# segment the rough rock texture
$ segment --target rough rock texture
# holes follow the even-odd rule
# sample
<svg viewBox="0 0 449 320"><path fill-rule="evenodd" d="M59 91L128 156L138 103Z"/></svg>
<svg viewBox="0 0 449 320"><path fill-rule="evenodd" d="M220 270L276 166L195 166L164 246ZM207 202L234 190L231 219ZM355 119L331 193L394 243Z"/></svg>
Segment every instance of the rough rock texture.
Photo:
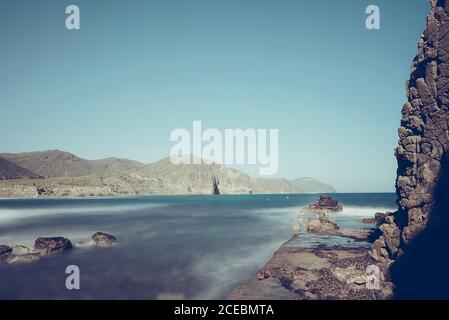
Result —
<svg viewBox="0 0 449 320"><path fill-rule="evenodd" d="M43 177L39 175L34 173L29 170L22 167L16 164L1 157L0 158L0 180L11 179L36 179L41 178Z"/></svg>
<svg viewBox="0 0 449 320"><path fill-rule="evenodd" d="M72 248L72 244L71 241L65 238L61 237L53 237L49 238L39 238L35 240L35 244L34 246L33 253L36 253L41 255L45 255L58 252L64 251Z"/></svg>
<svg viewBox="0 0 449 320"><path fill-rule="evenodd" d="M118 242L117 238L113 236L106 233L100 232L96 232L92 237L93 244L96 246L101 247L108 247L115 246Z"/></svg>
<svg viewBox="0 0 449 320"><path fill-rule="evenodd" d="M80 158L68 152L57 150L50 150L41 152L15 153L2 153L0 156L23 170L18 172L24 177L36 178L65 177L76 177L98 173L105 173L110 174L114 172L130 170L142 166L143 164L132 160L117 158L110 158L95 160L88 160ZM2 168L2 163L0 160L0 173Z"/></svg>
<svg viewBox="0 0 449 320"><path fill-rule="evenodd" d="M398 164L396 187L399 207L397 218L406 222L401 232L401 238L405 244L409 243L426 225L428 217L433 205L433 192L439 177L442 156L448 151L449 144L448 131L449 116L448 112L449 94L449 2L432 0L432 9L428 17L427 27L419 43L419 52L414 61L410 79L407 84L407 90L408 102L403 106L401 125L399 129L400 140L396 152Z"/></svg>
<svg viewBox="0 0 449 320"><path fill-rule="evenodd" d="M381 236L371 247L370 255L385 266L389 266L394 261L407 254L409 248L427 227L432 216L436 205L435 190L441 182L443 160L447 155L449 147L449 137L448 133L449 115L448 111L449 99L449 0L431 0L431 10L428 16L426 29L419 42L417 55L413 62L410 78L407 84L407 94L408 100L403 107L401 123L399 133L400 140L395 152L398 164L396 186L396 191L398 198L398 211L385 217L384 224L380 226ZM441 245L437 240L434 246Z"/></svg>
<svg viewBox="0 0 449 320"><path fill-rule="evenodd" d="M11 255L15 255L19 256L29 254L30 252L29 248L26 247L21 245L12 245L11 247L12 251Z"/></svg>
<svg viewBox="0 0 449 320"><path fill-rule="evenodd" d="M311 232L320 233L339 229L338 225L329 219L327 218L321 218L317 219L309 219L307 229L308 232Z"/></svg>
<svg viewBox="0 0 449 320"><path fill-rule="evenodd" d="M371 300L375 298L372 291L366 288L366 267L374 262L368 255L366 248L320 247L314 248L301 248L291 247L288 241L277 251L270 260L259 272L256 280L243 284L231 292L227 299L236 300L325 300Z"/></svg>
<svg viewBox="0 0 449 320"><path fill-rule="evenodd" d="M38 197L37 190L41 190L41 196L102 196L148 194L210 194L214 176L219 182L219 194L294 194L303 193L302 189L286 179L256 178L237 170L216 163L186 164L174 165L170 158L165 158L157 162L130 170L98 173L74 177L66 176L42 179L0 180L0 197Z"/></svg>
<svg viewBox="0 0 449 320"><path fill-rule="evenodd" d="M309 208L315 210L322 210L335 212L342 211L342 206L337 202L339 201L334 200L329 196L325 195L321 195L319 199L310 205Z"/></svg>

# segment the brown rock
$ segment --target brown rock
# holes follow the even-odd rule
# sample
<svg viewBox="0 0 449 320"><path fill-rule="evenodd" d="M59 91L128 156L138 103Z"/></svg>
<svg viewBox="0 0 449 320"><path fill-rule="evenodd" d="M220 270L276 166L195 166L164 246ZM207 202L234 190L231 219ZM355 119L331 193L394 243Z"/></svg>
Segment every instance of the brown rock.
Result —
<svg viewBox="0 0 449 320"><path fill-rule="evenodd" d="M72 243L68 239L61 237L54 237L46 238L43 237L36 239L33 251L33 253L36 253L40 255L45 255L49 254L63 251L68 250L72 248Z"/></svg>
<svg viewBox="0 0 449 320"><path fill-rule="evenodd" d="M320 233L337 230L339 229L338 225L333 222L327 218L322 218L318 219L309 219L307 228L308 232Z"/></svg>
<svg viewBox="0 0 449 320"><path fill-rule="evenodd" d="M310 210L311 209L318 210L322 210L336 212L342 211L342 206L337 202L339 201L333 200L330 196L324 195L322 195L318 200L309 205Z"/></svg>
<svg viewBox="0 0 449 320"><path fill-rule="evenodd" d="M97 232L92 236L92 240L94 245L100 247L109 247L117 245L118 241L115 237L106 233L101 232Z"/></svg>

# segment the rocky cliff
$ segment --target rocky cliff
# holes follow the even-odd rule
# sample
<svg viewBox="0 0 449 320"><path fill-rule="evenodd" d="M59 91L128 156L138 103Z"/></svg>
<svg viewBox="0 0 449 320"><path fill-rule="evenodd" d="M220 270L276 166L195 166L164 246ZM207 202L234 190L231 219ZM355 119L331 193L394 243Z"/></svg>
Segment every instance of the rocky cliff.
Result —
<svg viewBox="0 0 449 320"><path fill-rule="evenodd" d="M448 133L449 115L448 111L449 101L449 0L431 0L431 10L427 18L427 26L419 42L417 55L413 62L410 78L407 83L407 94L408 100L403 107L401 123L399 130L399 143L395 152L398 164L396 184L396 191L398 198L398 211L386 217L385 223L379 227L383 235L375 241L371 249L371 256L388 267L396 260L401 260L403 256L407 256L415 242L421 241L419 237L433 222L436 215L435 210L439 203L438 192L439 186L444 185L442 170L443 163L449 148L449 138ZM446 241L447 235L440 235L440 243L433 243L433 247L441 245L441 241ZM449 190L443 190L442 193L449 197ZM422 268L418 263L415 268Z"/></svg>

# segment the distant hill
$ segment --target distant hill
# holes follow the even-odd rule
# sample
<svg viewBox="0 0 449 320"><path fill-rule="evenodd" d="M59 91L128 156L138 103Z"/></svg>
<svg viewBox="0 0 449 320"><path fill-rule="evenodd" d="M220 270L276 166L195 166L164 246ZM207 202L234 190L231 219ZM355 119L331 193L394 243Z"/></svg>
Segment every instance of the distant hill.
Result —
<svg viewBox="0 0 449 320"><path fill-rule="evenodd" d="M139 162L125 159L114 158L110 158L98 160L85 160L67 152L56 150L22 153L6 153L0 154L1 157L19 166L32 172L35 176L39 176L47 178L58 177L75 177L89 175L99 173L123 171L129 170L144 165Z"/></svg>
<svg viewBox="0 0 449 320"><path fill-rule="evenodd" d="M334 188L334 187L330 185L316 179L309 177L302 177L304 178L294 179L296 180L291 180L291 183L296 186L301 188L306 193L333 193L337 192Z"/></svg>
<svg viewBox="0 0 449 320"><path fill-rule="evenodd" d="M180 194L209 194L212 190L212 183L213 177L217 178L219 183L218 187L221 194L243 194L256 193L260 194L277 193L304 193L300 187L295 186L285 179L268 179L254 178L243 172L217 164L184 164L174 165L171 161L169 157L159 161L130 171L129 174L134 177L139 177L142 179L155 179L160 182L169 193Z"/></svg>
<svg viewBox="0 0 449 320"><path fill-rule="evenodd" d="M0 180L9 179L32 179L41 178L43 177L39 175L34 173L29 170L22 167L8 160L1 157L0 158Z"/></svg>
<svg viewBox="0 0 449 320"><path fill-rule="evenodd" d="M123 171L115 171L99 170L102 172L80 176L68 176L56 177L38 180L6 181L0 185L0 195L7 196L34 196L37 188L48 190L45 194L58 196L103 195L157 194L211 194L214 177L218 183L218 187L221 194L246 194L303 193L302 189L285 179L270 179L254 178L240 171L217 164L187 164L174 165L168 157L154 163ZM64 160L62 165L67 166L70 160ZM71 161L85 163L80 158ZM80 168L80 165L71 167ZM75 173L80 174L80 170Z"/></svg>

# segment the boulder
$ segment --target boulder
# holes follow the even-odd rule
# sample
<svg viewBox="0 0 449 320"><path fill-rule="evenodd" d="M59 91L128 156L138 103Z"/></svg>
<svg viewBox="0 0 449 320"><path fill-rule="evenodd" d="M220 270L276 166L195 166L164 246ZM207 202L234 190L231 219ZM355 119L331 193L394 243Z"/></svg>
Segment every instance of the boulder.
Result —
<svg viewBox="0 0 449 320"><path fill-rule="evenodd" d="M382 224L384 222L385 218L387 215L391 215L391 213L389 212L386 213L378 212L376 213L375 214L375 220L378 225Z"/></svg>
<svg viewBox="0 0 449 320"><path fill-rule="evenodd" d="M258 280L263 280L271 277L272 275L270 271L271 270L265 269L263 269L259 271L257 277Z"/></svg>
<svg viewBox="0 0 449 320"><path fill-rule="evenodd" d="M318 200L309 205L309 208L314 210L321 211L321 210L325 211L338 212L343 210L342 206L337 202L339 201L333 200L330 196L324 195L322 195Z"/></svg>
<svg viewBox="0 0 449 320"><path fill-rule="evenodd" d="M35 244L34 246L33 253L36 253L40 255L45 255L53 253L65 251L70 249L73 247L70 240L62 237L50 237L48 238L42 237L35 240Z"/></svg>
<svg viewBox="0 0 449 320"><path fill-rule="evenodd" d="M109 247L117 245L118 241L116 237L113 236L106 233L100 232L96 232L92 237L92 241L95 246L102 247Z"/></svg>

